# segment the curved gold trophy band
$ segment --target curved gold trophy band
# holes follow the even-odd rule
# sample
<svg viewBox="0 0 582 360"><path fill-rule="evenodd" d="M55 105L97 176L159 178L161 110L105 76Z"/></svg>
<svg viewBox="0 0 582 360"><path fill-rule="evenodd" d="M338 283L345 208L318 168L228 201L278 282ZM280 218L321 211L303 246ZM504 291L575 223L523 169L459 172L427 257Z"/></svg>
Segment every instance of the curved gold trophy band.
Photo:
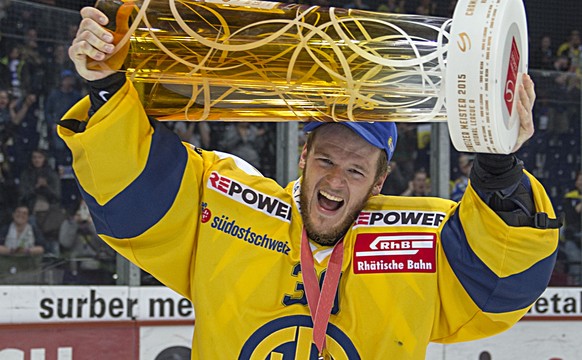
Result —
<svg viewBox="0 0 582 360"><path fill-rule="evenodd" d="M108 60L91 65L125 70L140 92L147 112L161 120L295 121L313 119L323 121L395 121L410 122L447 121L455 147L462 151L505 153L510 151L517 139L515 103L513 99L519 78L518 73L526 70L527 47L524 10L521 0L459 0L453 19L363 11L249 0L99 0L96 6L108 15L110 29L115 35L116 51Z"/></svg>
<svg viewBox="0 0 582 360"><path fill-rule="evenodd" d="M129 44L129 53L124 66L142 93L147 112L162 119L267 121L316 119L325 120L391 121L427 121L444 120L443 98L439 96L447 38L448 19L283 4L265 1L231 0L184 1L170 0L144 0L139 2L110 0L100 0L96 5L116 21L110 24L119 39L118 51ZM119 55L108 62L112 68L118 67ZM131 27L127 28L127 17L131 17Z"/></svg>

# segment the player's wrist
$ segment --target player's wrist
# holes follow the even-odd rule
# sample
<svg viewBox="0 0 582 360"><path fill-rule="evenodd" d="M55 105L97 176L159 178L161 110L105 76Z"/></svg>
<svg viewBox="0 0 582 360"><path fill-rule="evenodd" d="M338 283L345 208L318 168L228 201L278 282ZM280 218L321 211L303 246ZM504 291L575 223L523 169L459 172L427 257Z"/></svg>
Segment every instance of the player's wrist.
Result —
<svg viewBox="0 0 582 360"><path fill-rule="evenodd" d="M479 153L475 158L474 164L471 170L470 179L474 188L488 192L501 191L510 188L514 188L519 182L523 174L523 163L513 154L506 155L500 154L483 154Z"/></svg>
<svg viewBox="0 0 582 360"><path fill-rule="evenodd" d="M89 95L91 103L91 107L90 114L92 115L110 99L125 83L127 80L124 72L116 72L105 78L88 82L89 86Z"/></svg>

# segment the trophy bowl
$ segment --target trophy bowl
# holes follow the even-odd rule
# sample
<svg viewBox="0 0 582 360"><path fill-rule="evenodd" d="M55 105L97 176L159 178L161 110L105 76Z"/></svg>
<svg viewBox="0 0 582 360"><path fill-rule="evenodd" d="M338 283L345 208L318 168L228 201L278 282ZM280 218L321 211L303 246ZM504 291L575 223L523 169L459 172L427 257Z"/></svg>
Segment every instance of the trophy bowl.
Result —
<svg viewBox="0 0 582 360"><path fill-rule="evenodd" d="M108 28L114 33L116 50L105 62L95 62L89 66L125 71L139 93L147 113L161 120L199 121L206 120L247 121L358 121L447 122L454 146L460 151L499 153L509 153L515 144L519 127L514 99L521 73L526 71L527 45L525 12L521 0L459 0L452 19L403 14L397 14L251 0L98 0L96 6L110 18Z"/></svg>

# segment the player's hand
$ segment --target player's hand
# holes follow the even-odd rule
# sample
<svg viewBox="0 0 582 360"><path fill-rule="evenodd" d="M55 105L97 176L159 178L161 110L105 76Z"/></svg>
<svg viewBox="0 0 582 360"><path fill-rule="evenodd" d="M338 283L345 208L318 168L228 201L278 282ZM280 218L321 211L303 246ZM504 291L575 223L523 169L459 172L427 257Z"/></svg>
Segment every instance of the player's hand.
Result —
<svg viewBox="0 0 582 360"><path fill-rule="evenodd" d="M88 63L96 61L99 63L105 61L115 50L113 34L104 27L109 21L106 15L97 9L92 7L84 7L81 11L82 20L77 33L69 49L69 56L75 65L76 69L80 76L87 80L98 80L107 77L115 72L107 66L100 66L93 70L87 67Z"/></svg>
<svg viewBox="0 0 582 360"><path fill-rule="evenodd" d="M528 74L523 74L522 79L522 83L519 89L519 97L517 107L519 117L520 125L517 142L512 152L516 152L525 142L533 136L534 132L534 126L532 113L536 96L534 87L534 83Z"/></svg>

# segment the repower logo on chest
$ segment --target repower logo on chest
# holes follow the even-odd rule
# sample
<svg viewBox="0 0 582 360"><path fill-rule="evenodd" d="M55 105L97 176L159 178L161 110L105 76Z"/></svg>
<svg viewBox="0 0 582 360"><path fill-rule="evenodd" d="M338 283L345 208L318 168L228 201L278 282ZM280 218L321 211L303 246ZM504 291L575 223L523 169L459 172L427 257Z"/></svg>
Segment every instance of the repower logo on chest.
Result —
<svg viewBox="0 0 582 360"><path fill-rule="evenodd" d="M363 226L373 226L377 227L382 226L407 226L430 227L437 228L447 214L440 212L410 211L404 210L383 210L381 211L361 211L353 226L355 228Z"/></svg>
<svg viewBox="0 0 582 360"><path fill-rule="evenodd" d="M429 233L412 233L383 233L359 234L356 238L353 257L354 273L359 274L416 272L423 273L434 273L436 270L436 235Z"/></svg>
<svg viewBox="0 0 582 360"><path fill-rule="evenodd" d="M286 203L279 199L265 194L243 184L237 182L227 177L219 175L217 172L212 172L208 180L207 186L211 189L223 194L244 205L259 211L267 215L278 218L286 222L290 222L291 216L291 205Z"/></svg>

